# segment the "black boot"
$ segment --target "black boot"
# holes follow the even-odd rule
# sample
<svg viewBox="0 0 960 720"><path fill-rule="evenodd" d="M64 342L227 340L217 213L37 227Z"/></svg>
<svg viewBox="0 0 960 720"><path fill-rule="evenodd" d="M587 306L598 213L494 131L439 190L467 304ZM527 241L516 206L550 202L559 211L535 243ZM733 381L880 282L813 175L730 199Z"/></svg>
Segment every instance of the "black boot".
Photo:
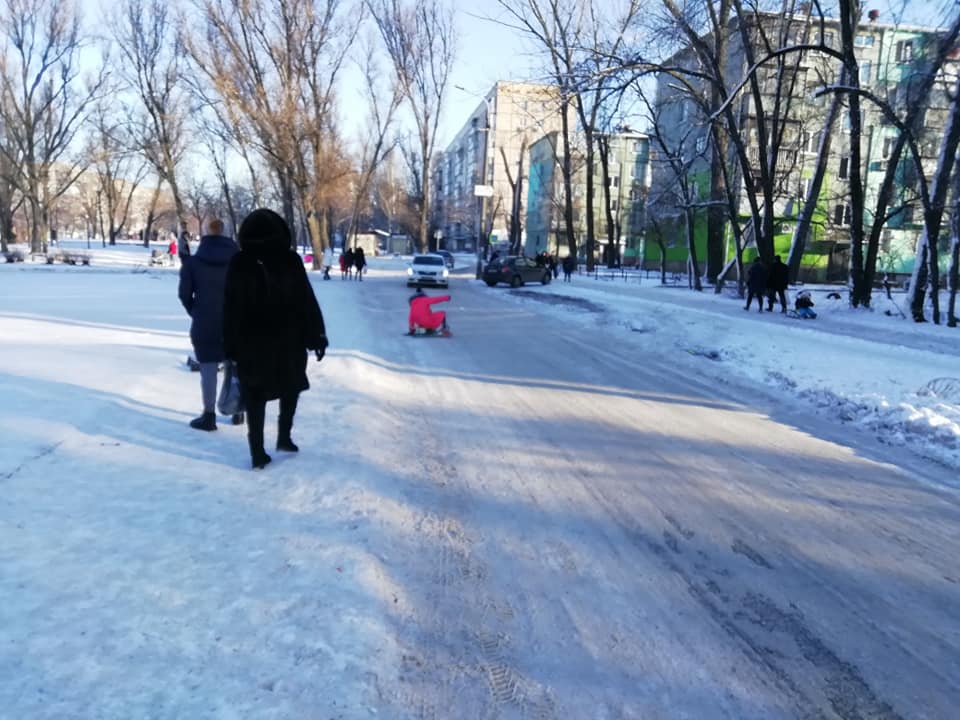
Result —
<svg viewBox="0 0 960 720"><path fill-rule="evenodd" d="M232 415L231 420L231 425L242 425L244 422L244 413L240 412Z"/></svg>
<svg viewBox="0 0 960 720"><path fill-rule="evenodd" d="M202 415L190 421L189 425L192 428L205 431L213 431L217 430L216 419L215 413L211 412L204 412Z"/></svg>
<svg viewBox="0 0 960 720"><path fill-rule="evenodd" d="M291 439L291 434L293 421L299 395L295 394L291 396L281 397L280 402L280 412L278 418L278 431L276 449L280 451L291 452L298 452L299 448Z"/></svg>
<svg viewBox="0 0 960 720"><path fill-rule="evenodd" d="M263 426L262 421L259 423L255 422L248 422L248 440L250 451L252 468L257 469L261 469L271 462L271 457L264 451L263 434Z"/></svg>
<svg viewBox="0 0 960 720"><path fill-rule="evenodd" d="M278 451L293 452L299 452L299 447L288 437L278 437L276 448Z"/></svg>
<svg viewBox="0 0 960 720"><path fill-rule="evenodd" d="M265 452L263 444L263 432L261 427L259 433L252 429L248 433L248 439L251 457L251 464L253 469L261 469L271 462L272 458Z"/></svg>
<svg viewBox="0 0 960 720"><path fill-rule="evenodd" d="M251 450L251 463L253 469L262 469L272 461L272 458L261 449L259 452Z"/></svg>

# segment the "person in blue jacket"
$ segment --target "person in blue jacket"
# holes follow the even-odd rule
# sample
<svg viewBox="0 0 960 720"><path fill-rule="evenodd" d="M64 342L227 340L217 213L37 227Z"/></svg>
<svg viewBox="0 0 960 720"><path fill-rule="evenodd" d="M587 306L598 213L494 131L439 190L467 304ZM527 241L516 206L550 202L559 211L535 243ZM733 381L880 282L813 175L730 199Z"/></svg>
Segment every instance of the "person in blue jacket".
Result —
<svg viewBox="0 0 960 720"><path fill-rule="evenodd" d="M189 423L192 428L205 431L217 430L215 407L217 392L218 366L225 359L223 318L226 274L230 261L239 249L236 243L224 234L223 223L218 219L211 219L206 224L206 234L202 235L197 251L192 255L182 256L179 286L179 298L191 319L190 337L200 369L201 389L203 413ZM235 416L232 421L237 424L243 420Z"/></svg>

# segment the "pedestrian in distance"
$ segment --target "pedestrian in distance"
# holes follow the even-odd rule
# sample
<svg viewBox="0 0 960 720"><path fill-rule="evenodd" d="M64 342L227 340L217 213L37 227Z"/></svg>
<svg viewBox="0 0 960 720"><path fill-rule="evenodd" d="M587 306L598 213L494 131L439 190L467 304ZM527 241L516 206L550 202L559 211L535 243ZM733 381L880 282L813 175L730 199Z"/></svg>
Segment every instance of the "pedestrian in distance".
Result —
<svg viewBox="0 0 960 720"><path fill-rule="evenodd" d="M354 251L354 265L356 269L356 279L362 282L362 279L366 264L365 254L362 247L357 247Z"/></svg>
<svg viewBox="0 0 960 720"><path fill-rule="evenodd" d="M190 427L198 430L213 431L217 429L215 408L219 364L225 359L223 321L225 284L228 265L239 249L234 241L225 235L223 224L218 218L207 220L205 233L201 236L199 246L195 254L184 258L180 270L178 294L181 302L191 319L190 336L200 373L203 414L190 421ZM236 414L233 418L234 425L243 421Z"/></svg>
<svg viewBox="0 0 960 720"><path fill-rule="evenodd" d="M333 249L328 245L324 250L322 255L323 275L323 280L330 280L330 273L333 262Z"/></svg>
<svg viewBox="0 0 960 720"><path fill-rule="evenodd" d="M343 250L339 256L339 264L341 275L342 280L346 279L347 271L346 260L346 256Z"/></svg>
<svg viewBox="0 0 960 720"><path fill-rule="evenodd" d="M261 208L250 213L241 224L238 234L240 250L232 259L227 272L224 312L224 343L226 356L235 362L245 404L250 455L253 469L264 468L271 460L264 447L265 403L279 398L279 412L276 447L280 451L297 452L298 448L291 438L292 427L300 393L309 388L306 371L308 350L314 351L318 360L322 359L328 344L323 317L299 255L291 249L291 232L285 220L272 210Z"/></svg>
<svg viewBox="0 0 960 720"><path fill-rule="evenodd" d="M788 267L781 261L781 257L777 255L768 270L767 281L767 288L768 312L772 312L775 297L779 298L782 313L787 313L787 306L785 292L788 285Z"/></svg>
<svg viewBox="0 0 960 720"><path fill-rule="evenodd" d="M554 279L557 279L559 274L559 266L558 261L556 255L551 255L549 259L549 263L550 269Z"/></svg>
<svg viewBox="0 0 960 720"><path fill-rule="evenodd" d="M748 293L747 300L744 310L749 310L754 296L757 300L758 308L759 313L763 311L763 299L767 284L767 269L758 255L748 271L747 280L747 289Z"/></svg>
<svg viewBox="0 0 960 720"><path fill-rule="evenodd" d="M573 273L576 269L576 260L572 254L568 254L562 261L562 267L564 274L564 282L571 282Z"/></svg>
<svg viewBox="0 0 960 720"><path fill-rule="evenodd" d="M352 248L348 248L343 252L347 279L352 279L352 276L355 259L354 255L354 251Z"/></svg>
<svg viewBox="0 0 960 720"><path fill-rule="evenodd" d="M171 266L176 266L178 243L176 235L171 232L171 239L168 245L167 252L168 258Z"/></svg>

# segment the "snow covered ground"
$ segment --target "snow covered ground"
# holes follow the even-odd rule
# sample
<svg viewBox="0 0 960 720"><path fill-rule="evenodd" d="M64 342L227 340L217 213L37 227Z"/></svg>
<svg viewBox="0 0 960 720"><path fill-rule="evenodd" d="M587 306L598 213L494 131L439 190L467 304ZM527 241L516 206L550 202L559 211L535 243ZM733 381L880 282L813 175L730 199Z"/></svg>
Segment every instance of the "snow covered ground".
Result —
<svg viewBox="0 0 960 720"><path fill-rule="evenodd" d="M820 318L812 322L741 310L737 300L638 282L577 277L572 284L488 289L471 279L472 257L463 256L451 292L452 341L403 339L405 258L375 258L364 284L313 279L333 340L327 359L310 365L311 389L300 406L294 433L302 453L250 472L243 429L224 425L212 437L185 426L199 410L199 379L186 369L188 320L176 300L176 269L150 267L143 247L92 248L91 268L27 263L0 268L0 718L586 718L948 718L960 697L956 500L954 471L903 473L896 460L906 448L953 470L960 467L960 403L950 382L939 383L942 396L920 393L933 379L958 377L956 331L848 309L814 291ZM852 427L846 447L804 428L811 407L828 427L840 420ZM539 326L570 334L569 344L550 343L530 332ZM877 462L862 437L882 440L893 458ZM638 383L615 378L629 363L635 357ZM512 346L527 348L520 364L506 354ZM776 472L787 477L782 485L763 483Z"/></svg>
<svg viewBox="0 0 960 720"><path fill-rule="evenodd" d="M513 294L522 302L543 304L546 300L555 311L588 324L598 322L609 325L613 332L630 331L650 334L650 350L675 356L679 349L715 360L702 363L701 372L724 382L752 383L774 392L785 401L799 399L828 416L861 427L886 443L907 447L920 454L960 470L960 329L917 323L904 319L897 309L902 303L902 292L889 301L880 291L875 295L874 310L853 310L845 300L828 298L838 287L809 286L819 318L807 321L783 316L779 312L758 314L741 310L743 302L732 289L719 298L710 290L700 293L673 286L661 286L655 275L627 280L577 275L572 283L555 282L543 289L538 286ZM545 296L558 296L575 299L574 303L558 303ZM790 288L790 303L796 289Z"/></svg>

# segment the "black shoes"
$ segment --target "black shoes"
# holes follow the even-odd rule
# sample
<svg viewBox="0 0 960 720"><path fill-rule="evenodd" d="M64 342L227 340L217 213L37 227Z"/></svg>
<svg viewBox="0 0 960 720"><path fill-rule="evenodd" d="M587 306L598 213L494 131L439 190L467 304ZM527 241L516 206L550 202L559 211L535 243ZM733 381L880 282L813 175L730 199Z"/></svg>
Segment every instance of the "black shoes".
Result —
<svg viewBox="0 0 960 720"><path fill-rule="evenodd" d="M298 446L288 437L283 438L278 438L276 448L279 451L290 452L295 453L299 451Z"/></svg>
<svg viewBox="0 0 960 720"><path fill-rule="evenodd" d="M252 453L251 457L252 469L262 469L273 460L269 455L262 451Z"/></svg>
<svg viewBox="0 0 960 720"><path fill-rule="evenodd" d="M191 420L189 424L191 428L204 431L213 431L217 430L216 417L213 412L205 412L200 416L192 420Z"/></svg>
<svg viewBox="0 0 960 720"><path fill-rule="evenodd" d="M240 412L232 415L231 420L231 425L242 425L245 420L244 413Z"/></svg>

